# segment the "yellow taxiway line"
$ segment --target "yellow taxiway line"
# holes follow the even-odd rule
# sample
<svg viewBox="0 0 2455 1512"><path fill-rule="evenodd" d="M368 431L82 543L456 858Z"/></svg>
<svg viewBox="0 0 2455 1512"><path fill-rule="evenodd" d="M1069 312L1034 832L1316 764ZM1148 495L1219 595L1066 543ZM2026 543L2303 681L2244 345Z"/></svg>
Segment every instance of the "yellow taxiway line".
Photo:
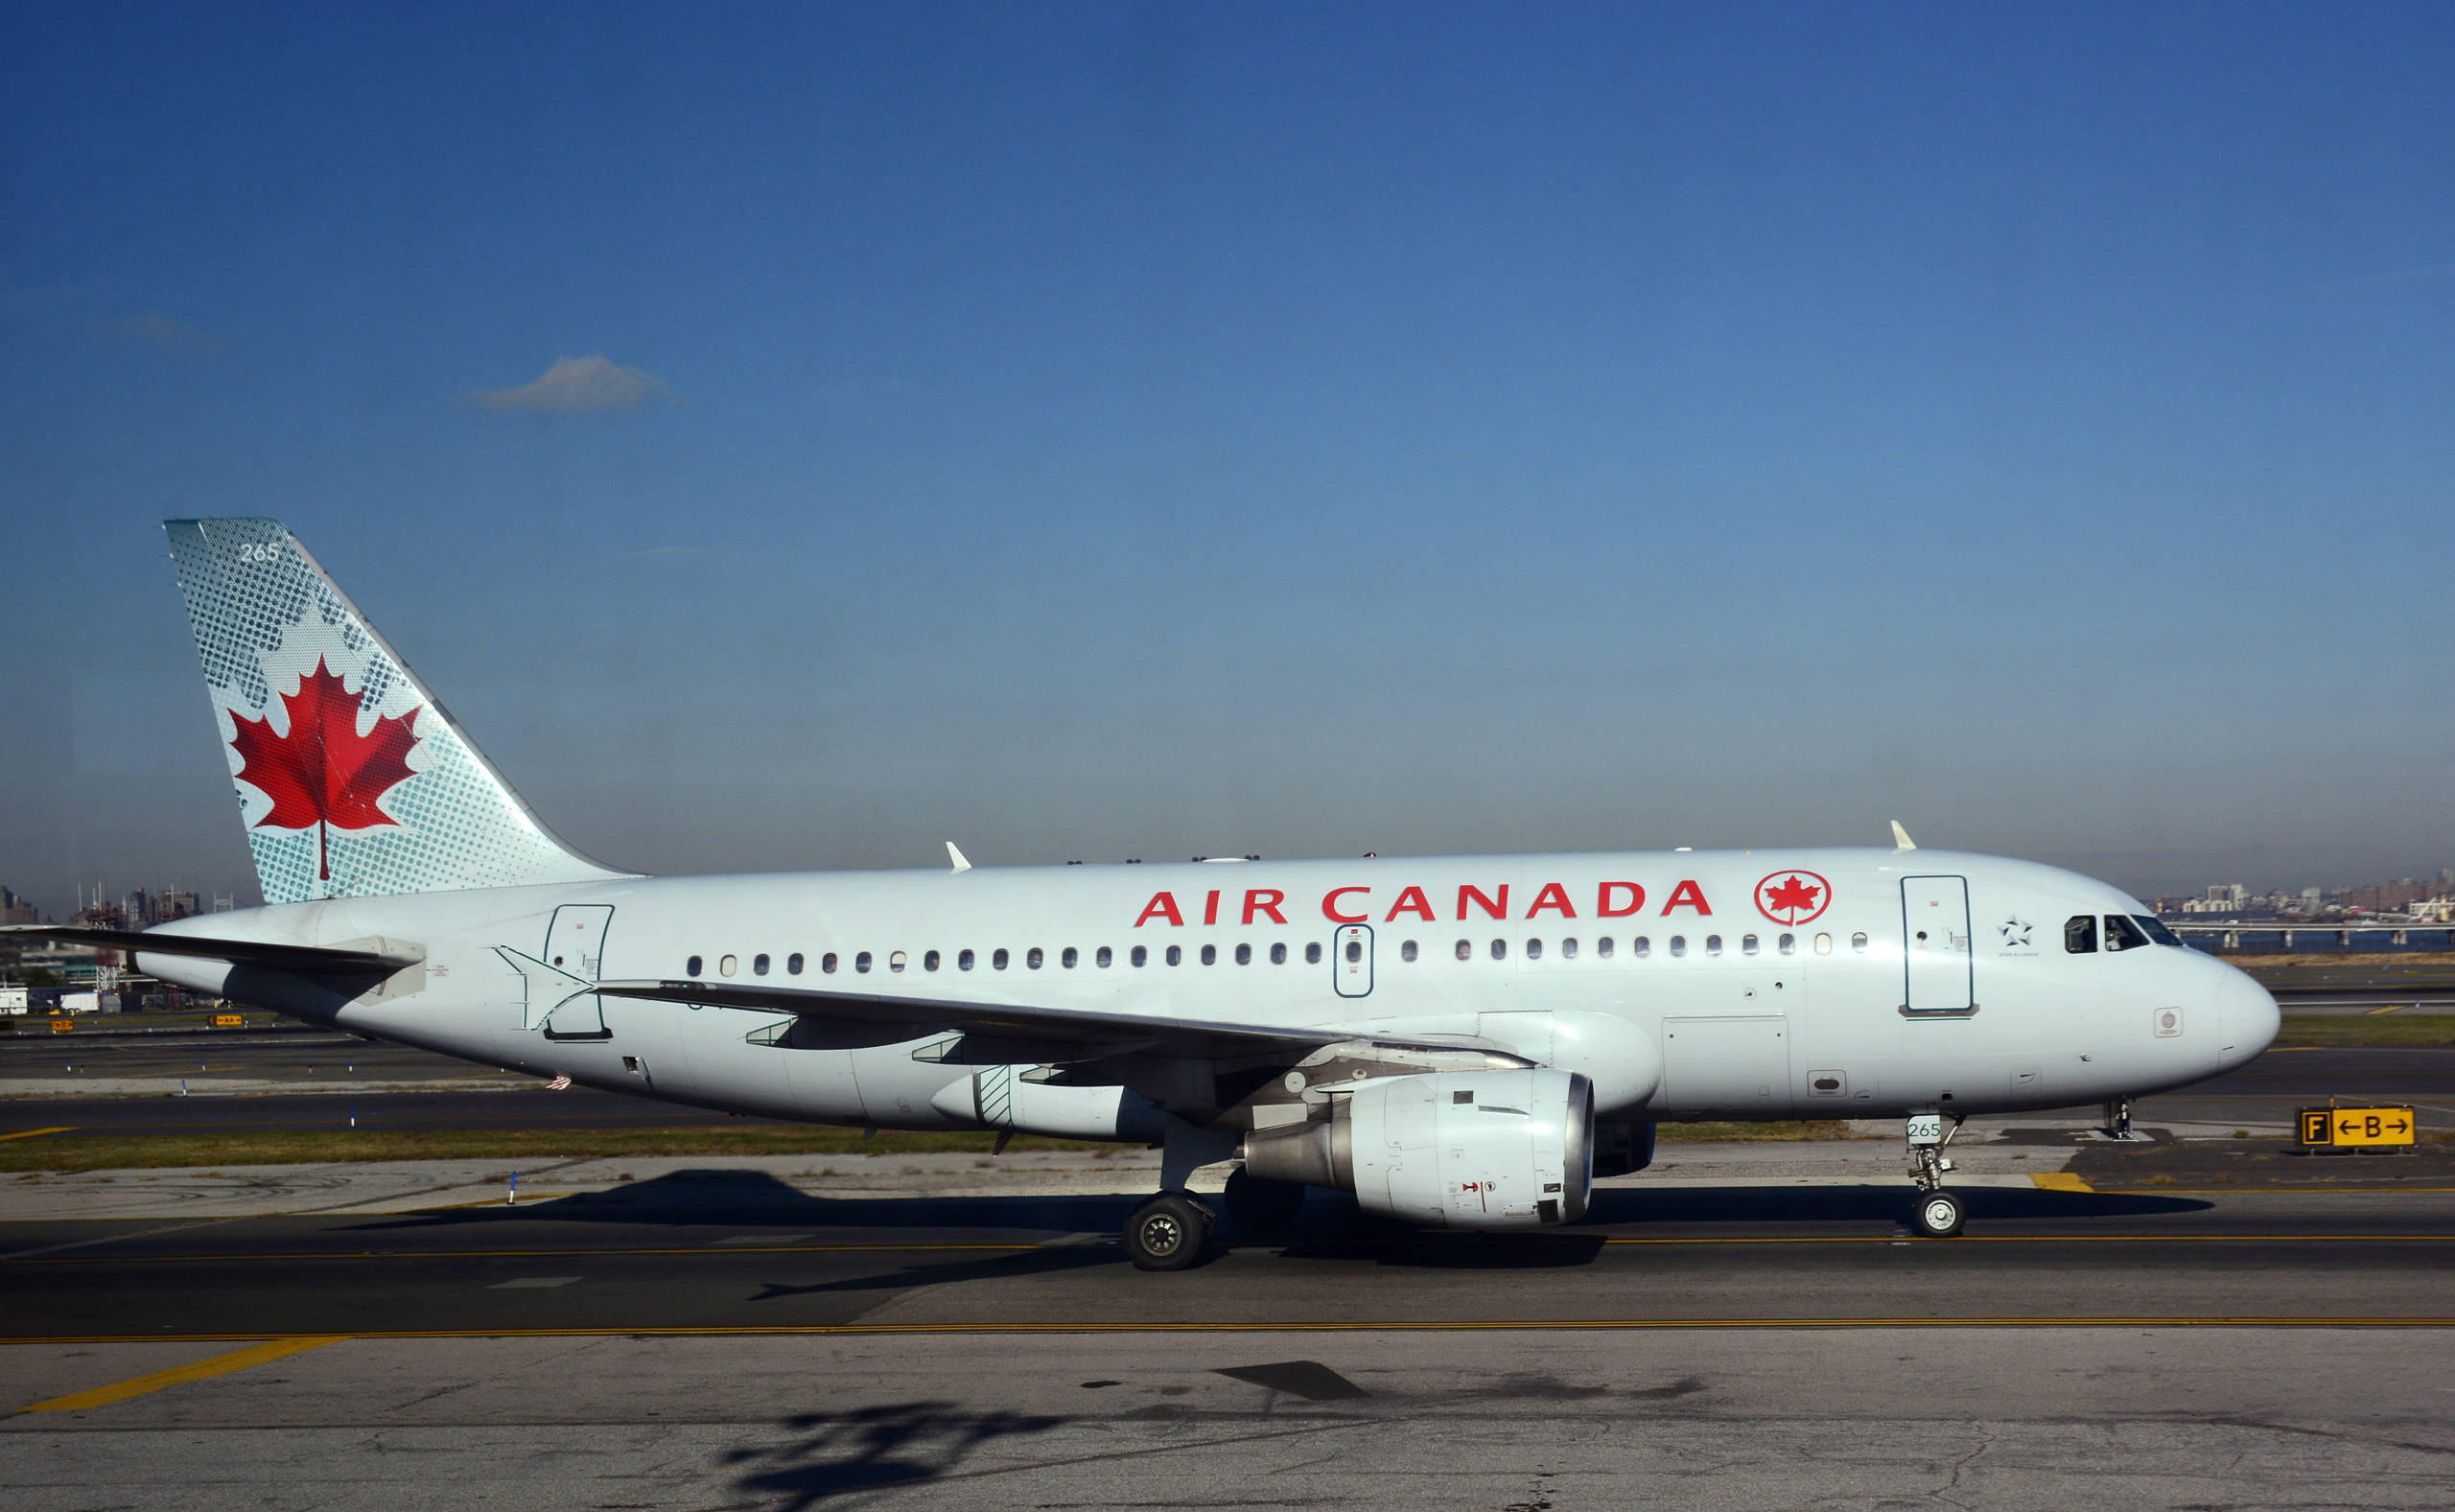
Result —
<svg viewBox="0 0 2455 1512"><path fill-rule="evenodd" d="M351 1336L321 1335L278 1338L210 1359L36 1403L19 1409L23 1412L79 1411L100 1407L178 1384L216 1377L339 1342Z"/></svg>
<svg viewBox="0 0 2455 1512"><path fill-rule="evenodd" d="M1471 1320L1277 1320L1274 1321L882 1323L501 1328L373 1331L277 1340L193 1365L24 1409L62 1410L89 1397L117 1392L113 1401L173 1384L201 1378L324 1345L353 1340L474 1340L503 1338L718 1338L850 1336L1093 1335L1695 1330L1969 1328L2074 1329L2079 1328L2280 1328L2455 1329L2455 1315L2129 1314L2124 1315L1840 1316ZM0 1337L0 1346L81 1346L118 1343L202 1342L263 1337L256 1334L192 1334L34 1336Z"/></svg>
<svg viewBox="0 0 2455 1512"><path fill-rule="evenodd" d="M26 1129L0 1134L0 1141L18 1139L73 1131L73 1126Z"/></svg>
<svg viewBox="0 0 2455 1512"><path fill-rule="evenodd" d="M872 1253L1017 1253L1097 1248L1085 1244L952 1244L906 1243L830 1245L728 1245L589 1248L355 1251L97 1256L61 1260L50 1256L0 1259L0 1267L131 1264L150 1265L359 1261L422 1263L443 1260L518 1260L762 1255L820 1255ZM1901 1234L1603 1237L1599 1242L1608 1246L1865 1245L1909 1243L1960 1245L2049 1244L2373 1243L2455 1244L2455 1232L2296 1234L2220 1232L2177 1234L1964 1234L1946 1240ZM1363 1239L1345 1242L1355 1247L1389 1247L1392 1242ZM1274 1242L1248 1242L1228 1248L1270 1249L1281 1246ZM1537 1241L1555 1243L1587 1236L1562 1232Z"/></svg>

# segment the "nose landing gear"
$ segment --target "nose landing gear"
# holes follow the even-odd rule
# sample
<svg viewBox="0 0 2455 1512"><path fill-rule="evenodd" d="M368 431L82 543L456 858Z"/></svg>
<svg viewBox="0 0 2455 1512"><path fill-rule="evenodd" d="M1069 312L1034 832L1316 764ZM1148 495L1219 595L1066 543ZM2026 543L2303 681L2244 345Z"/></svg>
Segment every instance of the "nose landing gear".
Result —
<svg viewBox="0 0 2455 1512"><path fill-rule="evenodd" d="M1962 1114L1930 1112L1910 1115L1906 1124L1906 1137L1909 1150L1908 1174L1920 1195L1912 1214L1911 1226L1922 1237L1935 1238L1955 1237L1963 1231L1964 1212L1960 1199L1942 1188L1944 1174L1953 1169L1953 1163L1941 1152L1956 1134L1963 1121Z"/></svg>

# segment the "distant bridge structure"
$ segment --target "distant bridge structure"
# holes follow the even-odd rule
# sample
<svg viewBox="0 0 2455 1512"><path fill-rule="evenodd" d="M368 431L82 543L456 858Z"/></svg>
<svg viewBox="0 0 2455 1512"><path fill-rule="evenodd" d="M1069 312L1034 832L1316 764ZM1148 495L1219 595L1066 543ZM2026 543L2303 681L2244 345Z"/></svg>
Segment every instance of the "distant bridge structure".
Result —
<svg viewBox="0 0 2455 1512"><path fill-rule="evenodd" d="M2365 924L2326 923L2180 923L2167 920L2168 927L2191 945L2216 953L2285 953L2302 951L2354 953L2364 951L2455 950L2455 925L2381 922Z"/></svg>

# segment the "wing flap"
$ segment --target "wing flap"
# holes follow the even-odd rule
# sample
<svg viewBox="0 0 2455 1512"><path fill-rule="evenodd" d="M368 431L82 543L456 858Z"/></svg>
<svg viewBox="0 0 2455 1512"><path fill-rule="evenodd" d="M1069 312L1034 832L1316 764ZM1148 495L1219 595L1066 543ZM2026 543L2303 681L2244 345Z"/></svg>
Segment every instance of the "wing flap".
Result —
<svg viewBox="0 0 2455 1512"><path fill-rule="evenodd" d="M879 994L681 980L599 982L595 990L611 996L789 1013L825 1022L895 1024L909 1027L914 1036L950 1031L1036 1045L1073 1045L1106 1056L1129 1050L1204 1056L1255 1056L1362 1041L1416 1047L1414 1040L1390 1040L1344 1030L1268 1026L1108 1012L1003 1005Z"/></svg>

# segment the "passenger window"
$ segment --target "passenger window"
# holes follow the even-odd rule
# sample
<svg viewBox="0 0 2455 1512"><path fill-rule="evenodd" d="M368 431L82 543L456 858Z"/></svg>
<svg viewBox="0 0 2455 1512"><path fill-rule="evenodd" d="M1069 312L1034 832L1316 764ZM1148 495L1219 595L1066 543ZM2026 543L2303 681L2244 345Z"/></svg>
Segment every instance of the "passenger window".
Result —
<svg viewBox="0 0 2455 1512"><path fill-rule="evenodd" d="M1350 964L1360 963L1362 955L1362 949L1360 942L1350 941L1345 944L1344 951L1345 959Z"/></svg>
<svg viewBox="0 0 2455 1512"><path fill-rule="evenodd" d="M1305 954L1306 965L1318 965L1321 963L1322 957L1322 948L1320 942L1314 942L1307 944Z"/></svg>
<svg viewBox="0 0 2455 1512"><path fill-rule="evenodd" d="M871 952L864 951L856 954L854 962L855 971L859 973L867 973L872 970L873 959Z"/></svg>
<svg viewBox="0 0 2455 1512"><path fill-rule="evenodd" d="M1471 942L1461 939L1456 942L1455 951L1456 959L1461 962L1471 961L1473 953Z"/></svg>
<svg viewBox="0 0 2455 1512"><path fill-rule="evenodd" d="M900 973L905 970L908 957L904 951L899 950L891 953L888 962L890 972Z"/></svg>
<svg viewBox="0 0 2455 1512"><path fill-rule="evenodd" d="M2105 916L2105 949L2111 953L2142 947L2150 943L2147 938L2128 917L2119 915Z"/></svg>
<svg viewBox="0 0 2455 1512"><path fill-rule="evenodd" d="M737 956L729 954L720 958L718 965L719 975L729 978L735 975L738 967Z"/></svg>
<svg viewBox="0 0 2455 1512"><path fill-rule="evenodd" d="M2097 946L2095 915L2079 915L2068 919L2064 932L2066 953L2081 954L2096 952Z"/></svg>
<svg viewBox="0 0 2455 1512"><path fill-rule="evenodd" d="M1610 959L1614 953L1614 940L1610 937L1600 937L1596 942L1596 953L1600 959Z"/></svg>
<svg viewBox="0 0 2455 1512"><path fill-rule="evenodd" d="M1010 961L1010 954L1008 949L1002 946L994 951L992 958L992 968L1001 971L1008 968Z"/></svg>
<svg viewBox="0 0 2455 1512"><path fill-rule="evenodd" d="M1141 968L1147 965L1148 957L1147 947L1138 945L1132 947L1129 958L1131 965Z"/></svg>
<svg viewBox="0 0 2455 1512"><path fill-rule="evenodd" d="M1821 956L1830 954L1832 949L1832 936L1828 933L1818 933L1814 939L1814 950L1817 955Z"/></svg>
<svg viewBox="0 0 2455 1512"><path fill-rule="evenodd" d="M957 964L959 970L968 971L974 969L975 962L975 952L970 948L965 948L958 953Z"/></svg>
<svg viewBox="0 0 2455 1512"><path fill-rule="evenodd" d="M1064 967L1069 969L1076 968L1079 963L1079 950L1075 947L1064 947L1061 958L1061 963Z"/></svg>
<svg viewBox="0 0 2455 1512"><path fill-rule="evenodd" d="M1796 946L1795 936L1786 932L1778 938L1778 949L1780 954L1787 956L1794 954Z"/></svg>
<svg viewBox="0 0 2455 1512"><path fill-rule="evenodd" d="M1215 945L1205 943L1201 949L1201 964L1206 966L1215 965L1217 961L1217 950Z"/></svg>
<svg viewBox="0 0 2455 1512"><path fill-rule="evenodd" d="M933 948L925 953L924 959L924 970L934 972L940 969L942 962L941 953Z"/></svg>
<svg viewBox="0 0 2455 1512"><path fill-rule="evenodd" d="M1650 957L1650 942L1648 937L1640 936L1632 938L1631 944L1632 955L1640 959Z"/></svg>
<svg viewBox="0 0 2455 1512"><path fill-rule="evenodd" d="M1095 958L1095 963L1098 967L1104 969L1111 967L1114 959L1111 947L1103 946L1098 947Z"/></svg>
<svg viewBox="0 0 2455 1512"><path fill-rule="evenodd" d="M770 956L766 953L760 953L755 956L753 962L753 974L762 978L768 974L770 966Z"/></svg>
<svg viewBox="0 0 2455 1512"><path fill-rule="evenodd" d="M1491 959L1497 961L1507 959L1507 945L1505 940L1495 939L1489 942L1488 952Z"/></svg>
<svg viewBox="0 0 2455 1512"><path fill-rule="evenodd" d="M804 954L796 952L789 955L786 962L786 974L796 976L804 972L806 962Z"/></svg>
<svg viewBox="0 0 2455 1512"><path fill-rule="evenodd" d="M686 976L694 979L700 976L703 968L703 957L696 955L691 955L686 962Z"/></svg>
<svg viewBox="0 0 2455 1512"><path fill-rule="evenodd" d="M1027 968L1035 970L1041 968L1044 963L1044 952L1041 947L1030 947L1026 954L1026 963Z"/></svg>
<svg viewBox="0 0 2455 1512"><path fill-rule="evenodd" d="M1684 936L1675 936L1671 938L1669 946L1670 954L1674 957L1682 957L1686 954L1687 944Z"/></svg>
<svg viewBox="0 0 2455 1512"><path fill-rule="evenodd" d="M833 974L837 972L839 965L839 956L834 952L828 952L822 955L821 966L822 972L826 974Z"/></svg>
<svg viewBox="0 0 2455 1512"><path fill-rule="evenodd" d="M1250 943L1240 942L1235 948L1235 963L1240 965L1248 965L1251 964L1251 947Z"/></svg>
<svg viewBox="0 0 2455 1512"><path fill-rule="evenodd" d="M1753 956L1759 953L1759 941L1757 936L1750 934L1743 937L1742 944L1742 954L1748 956Z"/></svg>
<svg viewBox="0 0 2455 1512"><path fill-rule="evenodd" d="M1282 965L1286 964L1288 957L1287 945L1283 942L1274 942L1271 948L1270 960L1273 965Z"/></svg>
<svg viewBox="0 0 2455 1512"><path fill-rule="evenodd" d="M2130 916L2149 938L2158 944L2187 948L2177 935L2160 920L2151 916Z"/></svg>
<svg viewBox="0 0 2455 1512"><path fill-rule="evenodd" d="M1718 957L1722 952L1722 939L1718 934L1707 937L1705 943L1707 955Z"/></svg>
<svg viewBox="0 0 2455 1512"><path fill-rule="evenodd" d="M1537 960L1541 958L1543 951L1543 942L1539 939L1529 939L1525 943L1525 958L1529 960Z"/></svg>
<svg viewBox="0 0 2455 1512"><path fill-rule="evenodd" d="M1563 939L1560 942L1560 949L1563 959L1575 959L1578 952L1578 942L1574 937Z"/></svg>
<svg viewBox="0 0 2455 1512"><path fill-rule="evenodd" d="M1403 962L1412 963L1417 961L1418 949L1416 942L1409 940L1402 942L1401 949L1401 958Z"/></svg>
<svg viewBox="0 0 2455 1512"><path fill-rule="evenodd" d="M1182 958L1182 952L1180 946L1172 944L1166 948L1165 962L1168 966L1176 966L1181 964Z"/></svg>

